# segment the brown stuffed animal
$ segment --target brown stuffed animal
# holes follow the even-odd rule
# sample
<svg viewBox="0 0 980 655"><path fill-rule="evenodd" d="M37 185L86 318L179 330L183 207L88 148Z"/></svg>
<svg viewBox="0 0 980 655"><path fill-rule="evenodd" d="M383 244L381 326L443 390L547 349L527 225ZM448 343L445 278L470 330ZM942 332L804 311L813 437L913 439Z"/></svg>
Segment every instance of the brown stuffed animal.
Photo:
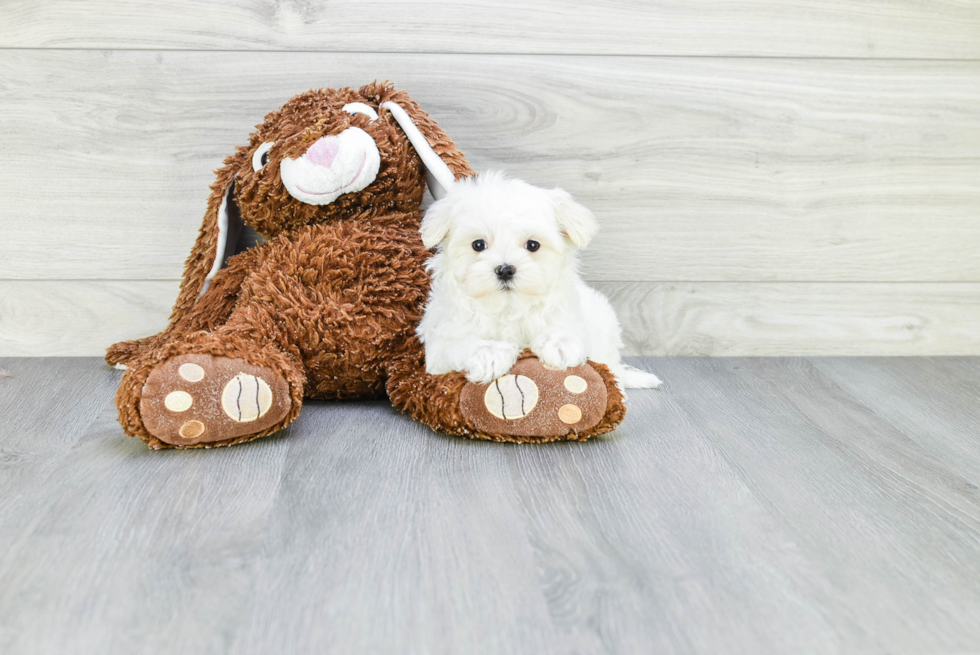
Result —
<svg viewBox="0 0 980 655"><path fill-rule="evenodd" d="M387 393L397 408L440 432L501 441L580 440L615 429L625 414L624 400L608 368L592 363L566 371L547 370L527 351L508 375L488 385L469 384L461 373L432 376L425 372L423 348L415 334L429 288L424 263L429 255L418 234L426 173L434 195L473 171L453 143L407 93L375 82L360 89L320 89L300 94L272 113L219 169L198 239L186 263L181 288L168 327L158 335L109 347L106 362L127 367L116 396L120 422L127 434L139 437L152 448L187 448L237 444L277 432L297 418L304 399L375 398ZM247 225L267 240L243 250L239 238Z"/></svg>

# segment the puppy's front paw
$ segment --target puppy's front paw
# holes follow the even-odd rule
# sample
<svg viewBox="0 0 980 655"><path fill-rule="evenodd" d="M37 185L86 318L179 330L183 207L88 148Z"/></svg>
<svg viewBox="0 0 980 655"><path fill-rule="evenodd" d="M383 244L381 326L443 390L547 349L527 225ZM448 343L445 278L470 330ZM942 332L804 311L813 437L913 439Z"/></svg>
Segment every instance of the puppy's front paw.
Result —
<svg viewBox="0 0 980 655"><path fill-rule="evenodd" d="M587 359L585 346L578 338L560 334L552 334L544 337L533 350L543 364L550 367L563 370L571 367L583 365Z"/></svg>
<svg viewBox="0 0 980 655"><path fill-rule="evenodd" d="M479 383L487 383L508 373L517 360L519 350L516 344L501 342L488 341L477 347L464 363L464 369L470 382Z"/></svg>

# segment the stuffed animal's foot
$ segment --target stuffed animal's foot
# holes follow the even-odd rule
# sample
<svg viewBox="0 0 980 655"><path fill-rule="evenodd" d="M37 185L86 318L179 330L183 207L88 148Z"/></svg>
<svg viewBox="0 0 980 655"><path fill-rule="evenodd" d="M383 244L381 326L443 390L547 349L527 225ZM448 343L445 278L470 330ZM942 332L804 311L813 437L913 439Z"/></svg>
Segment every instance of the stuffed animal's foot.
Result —
<svg viewBox="0 0 980 655"><path fill-rule="evenodd" d="M285 419L291 405L288 383L282 376L271 368L251 365L241 359L199 354L187 354L170 358L151 372L143 387L139 405L140 415L147 431L162 442L176 446L189 446L219 442L268 431Z"/></svg>
<svg viewBox="0 0 980 655"><path fill-rule="evenodd" d="M536 357L526 357L519 360L507 374L487 384L468 383L463 387L460 400L460 409L464 419L484 437L504 441L547 441L563 439L583 439L612 430L623 418L625 408L611 373L605 377L590 364L559 370L545 366Z"/></svg>

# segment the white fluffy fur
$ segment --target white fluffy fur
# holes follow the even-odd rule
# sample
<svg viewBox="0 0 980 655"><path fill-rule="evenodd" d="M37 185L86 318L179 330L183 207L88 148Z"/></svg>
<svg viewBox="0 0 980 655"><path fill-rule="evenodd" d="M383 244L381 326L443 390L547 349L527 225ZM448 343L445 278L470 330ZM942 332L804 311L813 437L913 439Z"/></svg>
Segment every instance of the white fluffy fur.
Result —
<svg viewBox="0 0 980 655"><path fill-rule="evenodd" d="M586 358L608 365L624 388L657 388L662 382L654 375L622 364L619 351L622 346L620 327L612 306L602 294L586 285L577 272L577 254L597 232L598 226L592 213L561 189L544 190L493 171L454 184L447 196L432 205L425 216L420 230L425 246L439 248L427 264L433 280L429 299L418 333L425 346L427 372L434 374L465 370L468 380L484 383L506 374L523 348L530 348L544 364L563 369L585 363ZM516 267L516 275L506 283L497 278L494 268L506 264ZM535 253L525 248L529 239L541 244ZM472 244L481 238L488 246L478 253Z"/></svg>

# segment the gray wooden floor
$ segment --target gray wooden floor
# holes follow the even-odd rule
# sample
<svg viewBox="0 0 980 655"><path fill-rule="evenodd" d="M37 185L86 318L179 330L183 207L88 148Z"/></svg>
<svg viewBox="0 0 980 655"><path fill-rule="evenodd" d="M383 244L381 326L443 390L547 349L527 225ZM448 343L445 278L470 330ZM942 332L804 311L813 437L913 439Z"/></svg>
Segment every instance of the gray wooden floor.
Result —
<svg viewBox="0 0 980 655"><path fill-rule="evenodd" d="M469 442L437 435L394 412L386 403L312 403L284 435L225 450L152 452L120 433L111 399L120 373L89 359L0 359L0 417L0 653L699 653L712 654L820 653L959 654L980 651L980 359L636 359L666 380L663 391L632 392L628 420L616 434L586 443L521 446Z"/></svg>

